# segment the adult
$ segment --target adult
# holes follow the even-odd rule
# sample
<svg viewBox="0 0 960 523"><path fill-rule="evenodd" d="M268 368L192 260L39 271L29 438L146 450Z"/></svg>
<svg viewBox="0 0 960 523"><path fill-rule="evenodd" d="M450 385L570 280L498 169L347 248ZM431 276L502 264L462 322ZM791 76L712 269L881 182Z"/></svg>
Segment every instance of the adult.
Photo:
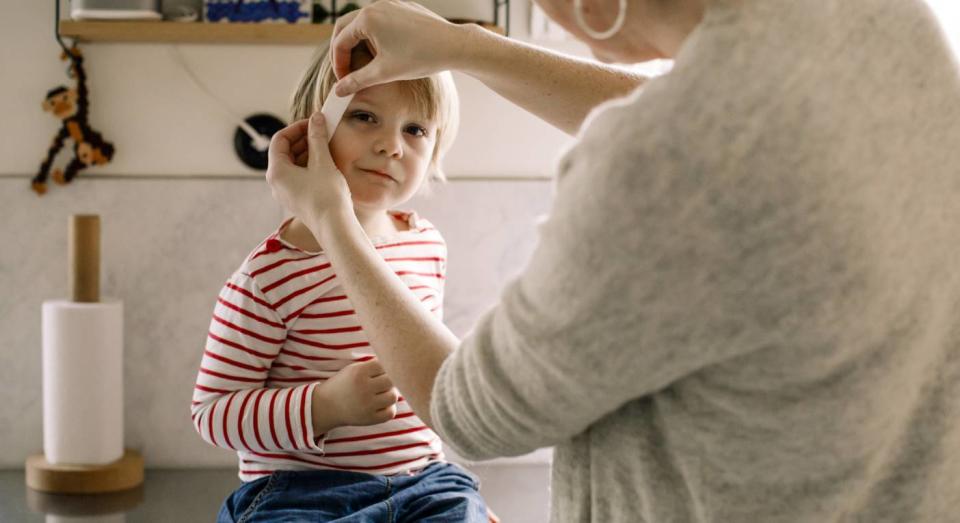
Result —
<svg viewBox="0 0 960 523"><path fill-rule="evenodd" d="M552 514L554 521L639 522L925 522L954 520L960 503L960 176L960 73L934 16L921 0L539 0L546 13L589 46L600 61L636 62L660 56L676 59L671 73L648 81L606 64L570 58L473 27L451 25L419 6L395 1L378 2L339 21L334 46L341 95L381 82L453 68L472 76L524 109L579 138L559 164L554 205L528 266L464 340L459 340L422 308L362 236L343 183L324 148L323 126L298 122L274 137L267 179L280 203L307 222L346 286L378 358L416 413L468 459L516 455L555 445ZM349 74L349 50L364 40L377 55L369 65Z"/></svg>

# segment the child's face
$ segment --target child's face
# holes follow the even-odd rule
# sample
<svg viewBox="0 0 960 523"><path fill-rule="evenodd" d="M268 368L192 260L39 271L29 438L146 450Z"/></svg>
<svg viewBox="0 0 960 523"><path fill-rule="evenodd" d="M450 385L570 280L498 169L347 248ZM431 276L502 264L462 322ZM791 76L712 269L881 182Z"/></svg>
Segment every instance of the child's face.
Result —
<svg viewBox="0 0 960 523"><path fill-rule="evenodd" d="M395 82L371 87L358 92L347 108L331 142L330 148L333 160L345 177L353 197L354 205L369 210L388 209L409 199L419 188L427 173L436 141L436 124L418 114L412 99Z"/></svg>

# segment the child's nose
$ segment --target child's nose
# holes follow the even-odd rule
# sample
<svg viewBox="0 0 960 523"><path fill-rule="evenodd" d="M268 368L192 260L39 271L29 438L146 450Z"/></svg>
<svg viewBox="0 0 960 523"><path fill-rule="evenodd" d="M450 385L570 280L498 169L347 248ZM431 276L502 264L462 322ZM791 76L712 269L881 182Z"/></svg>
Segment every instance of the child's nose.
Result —
<svg viewBox="0 0 960 523"><path fill-rule="evenodd" d="M402 144L402 138L397 132L382 132L377 137L374 143L375 153L386 155L397 158L401 158L403 153Z"/></svg>

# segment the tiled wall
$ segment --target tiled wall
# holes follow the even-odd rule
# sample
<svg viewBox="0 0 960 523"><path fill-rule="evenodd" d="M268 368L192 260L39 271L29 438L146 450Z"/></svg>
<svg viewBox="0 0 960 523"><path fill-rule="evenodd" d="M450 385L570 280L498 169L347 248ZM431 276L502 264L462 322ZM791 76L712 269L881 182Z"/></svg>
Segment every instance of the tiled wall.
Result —
<svg viewBox="0 0 960 523"><path fill-rule="evenodd" d="M0 443L0 467L21 467L27 455L42 451L42 404L40 313L42 301L67 296L66 245L68 216L75 213L98 213L102 221L102 294L125 301L125 407L126 445L140 450L152 467L235 465L235 454L202 443L191 425L188 408L215 297L224 281L252 247L278 225L281 215L261 177L184 179L82 176L71 187L55 187L41 199L29 191L27 177L0 178L0 205L4 218L0 224L0 334ZM452 181L428 198L418 198L407 205L435 223L448 240L449 256L445 318L454 332L461 336L496 300L502 286L522 268L536 242L536 219L549 210L552 188L550 181L460 181Z"/></svg>

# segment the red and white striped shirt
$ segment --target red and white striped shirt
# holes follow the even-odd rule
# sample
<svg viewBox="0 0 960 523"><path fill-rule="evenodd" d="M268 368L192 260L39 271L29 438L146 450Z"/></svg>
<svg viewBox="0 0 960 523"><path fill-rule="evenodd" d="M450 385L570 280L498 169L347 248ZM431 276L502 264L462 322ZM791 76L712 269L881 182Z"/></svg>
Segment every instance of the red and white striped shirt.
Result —
<svg viewBox="0 0 960 523"><path fill-rule="evenodd" d="M289 219L254 250L222 288L215 307L195 388L191 410L194 426L204 440L216 446L238 451L241 481L251 481L277 470L335 469L381 474L395 474L423 468L432 461L443 460L441 441L414 413L401 397L395 419L378 425L338 427L323 435L312 433L311 403L313 389L348 364L373 358L374 352L324 253L308 253L279 238ZM371 240L377 250L426 307L442 318L442 301L446 262L446 245L440 233L427 221L412 213L390 212L411 227L386 240Z"/></svg>

